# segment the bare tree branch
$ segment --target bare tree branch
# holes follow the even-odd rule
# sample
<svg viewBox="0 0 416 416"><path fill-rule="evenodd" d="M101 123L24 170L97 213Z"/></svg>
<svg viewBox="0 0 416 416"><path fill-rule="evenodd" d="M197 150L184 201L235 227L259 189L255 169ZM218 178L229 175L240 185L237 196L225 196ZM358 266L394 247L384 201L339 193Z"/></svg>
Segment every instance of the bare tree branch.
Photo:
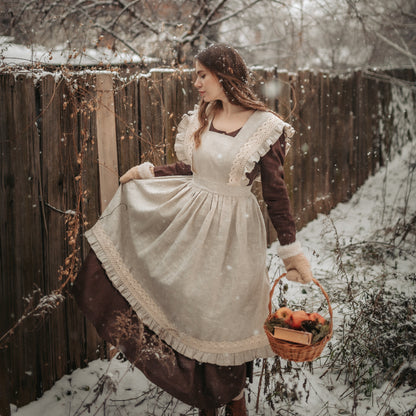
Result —
<svg viewBox="0 0 416 416"><path fill-rule="evenodd" d="M94 26L101 29L112 36L116 39L118 40L124 45L131 51L135 54L137 54L141 59L143 62L143 57L141 53L137 50L134 48L127 42L112 30L100 24L96 23L95 22Z"/></svg>
<svg viewBox="0 0 416 416"><path fill-rule="evenodd" d="M131 5L126 5L124 1L122 0L117 0L117 3L121 5L124 8L128 10L132 17L133 17L138 20L138 22L148 29L152 32L158 35L160 34L160 31L149 22L146 20L142 18L129 8L130 6Z"/></svg>
<svg viewBox="0 0 416 416"><path fill-rule="evenodd" d="M36 0L32 0L32 1L27 2L19 13L17 17L12 20L12 25L16 25L21 19L26 10L34 3L36 4L37 2Z"/></svg>
<svg viewBox="0 0 416 416"><path fill-rule="evenodd" d="M113 28L114 27L116 23L124 13L125 12L131 7L138 3L140 3L141 0L136 0L134 1L133 1L124 7L119 13L113 20L113 22L109 24L109 27Z"/></svg>
<svg viewBox="0 0 416 416"><path fill-rule="evenodd" d="M275 38L269 39L266 41L261 42L253 43L242 45L234 45L236 48L241 49L245 49L261 47L266 46L271 46L272 44L281 43L284 41L284 38L282 37L278 38Z"/></svg>
<svg viewBox="0 0 416 416"><path fill-rule="evenodd" d="M412 19L416 19L416 14L414 13L412 13L401 10L401 14L404 16Z"/></svg>
<svg viewBox="0 0 416 416"><path fill-rule="evenodd" d="M397 29L396 32L396 33L402 43L404 49L411 55L411 53L409 49L407 44ZM416 73L416 67L415 60L410 56L409 55L409 59L413 68L414 72Z"/></svg>
<svg viewBox="0 0 416 416"><path fill-rule="evenodd" d="M375 31L375 35L380 39L398 51L409 58L410 59L416 59L416 55L412 54L408 49L406 45L406 49L401 48L401 47L394 42L387 38L379 32Z"/></svg>
<svg viewBox="0 0 416 416"><path fill-rule="evenodd" d="M98 28L107 33L108 33L116 39L118 40L130 50L134 53L136 54L143 60L142 54L134 48L122 38L109 28L97 22L95 22L92 26ZM90 19L90 15L82 9L80 9L80 12L87 16Z"/></svg>
<svg viewBox="0 0 416 416"><path fill-rule="evenodd" d="M208 23L209 26L213 26L224 22L236 16L242 12L255 5L255 4L260 2L264 0L254 0L253 2L248 5L241 8L221 18L215 20Z"/></svg>
<svg viewBox="0 0 416 416"><path fill-rule="evenodd" d="M181 38L180 43L185 44L183 43L190 43L194 42L208 24L211 19L215 13L223 7L223 5L229 0L220 0L216 7L213 8L205 19L194 33L186 35L185 36Z"/></svg>

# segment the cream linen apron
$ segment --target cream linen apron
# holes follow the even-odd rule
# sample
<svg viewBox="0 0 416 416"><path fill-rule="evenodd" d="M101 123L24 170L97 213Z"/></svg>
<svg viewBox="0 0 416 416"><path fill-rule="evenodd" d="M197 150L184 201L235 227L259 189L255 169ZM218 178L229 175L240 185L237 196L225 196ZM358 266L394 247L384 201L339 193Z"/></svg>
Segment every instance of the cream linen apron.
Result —
<svg viewBox="0 0 416 416"><path fill-rule="evenodd" d="M270 113L257 111L249 119L237 135L233 137L211 131L203 133L200 146L195 150L192 134L197 126L196 113L187 116L181 124L175 147L178 158L192 166L193 176L173 176L131 181L119 187L114 197L94 227L85 234L112 282L147 326L179 353L196 360L219 365L238 365L256 358L274 356L263 330L263 324L267 314L269 283L266 266L266 239L264 222L256 199L245 175L279 138L283 131L290 137L292 128Z"/></svg>

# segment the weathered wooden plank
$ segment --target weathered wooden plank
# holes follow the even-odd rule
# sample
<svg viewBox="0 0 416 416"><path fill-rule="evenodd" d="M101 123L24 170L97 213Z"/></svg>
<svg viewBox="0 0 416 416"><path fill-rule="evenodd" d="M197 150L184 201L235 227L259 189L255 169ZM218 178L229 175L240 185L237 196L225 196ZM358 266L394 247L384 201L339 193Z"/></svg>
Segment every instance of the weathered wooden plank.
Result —
<svg viewBox="0 0 416 416"><path fill-rule="evenodd" d="M340 111L337 93L339 90L339 77L331 75L328 92L328 105L329 109L328 116L328 134L329 158L328 172L329 186L329 190L335 205L337 202L336 197L338 190L338 181L342 174L340 170L338 158L336 155L339 138L339 119Z"/></svg>
<svg viewBox="0 0 416 416"><path fill-rule="evenodd" d="M115 120L113 85L112 74L108 73L96 74L97 109L96 107L97 137L100 183L100 192L101 210L102 213L114 195L119 185L118 174L118 167Z"/></svg>
<svg viewBox="0 0 416 416"><path fill-rule="evenodd" d="M140 89L141 125L142 137L141 146L142 156L143 160L148 160L152 162L156 165L160 165L165 163L165 145L163 139L163 131L162 108L163 93L162 74L160 71L152 71L150 79L145 78L141 78Z"/></svg>
<svg viewBox="0 0 416 416"><path fill-rule="evenodd" d="M293 111L292 112L292 125L295 129L296 133L292 140L292 144L290 152L292 153L293 163L293 185L293 207L294 217L297 229L302 228L303 224L302 210L303 206L302 196L303 188L301 154L301 147L303 138L303 134L300 117L300 111L302 96L301 98L299 78L298 74L292 74L290 77L290 82L293 87L292 92Z"/></svg>
<svg viewBox="0 0 416 416"><path fill-rule="evenodd" d="M277 99L277 111L282 118L286 121L290 123L290 119L292 111L292 107L293 105L291 101L291 87L288 72L284 71L278 71L276 74L277 81L276 82L277 94L278 92Z"/></svg>
<svg viewBox="0 0 416 416"><path fill-rule="evenodd" d="M355 190L353 190L352 182L354 177L353 163L354 141L354 122L353 107L352 86L353 82L351 77L343 77L343 99L344 123L343 132L345 147L345 154L346 164L345 168L348 172L347 184L346 185L347 188L345 196L346 198L350 198Z"/></svg>
<svg viewBox="0 0 416 416"><path fill-rule="evenodd" d="M360 91L361 95L360 106L360 114L361 114L359 127L360 129L360 137L361 147L360 156L361 162L359 165L359 173L360 171L359 182L360 186L364 183L368 176L368 174L371 170L371 159L369 156L371 155L371 151L369 151L371 144L371 133L369 130L369 121L367 115L370 115L371 113L368 108L368 79L362 76L361 72Z"/></svg>
<svg viewBox="0 0 416 416"><path fill-rule="evenodd" d="M168 164L176 161L176 156L173 151L175 138L177 133L177 127L182 118L183 115L194 109L199 99L197 91L193 85L194 79L194 72L189 70L181 70L176 72L176 76L171 76L175 83L175 88L171 93L175 95L175 99L171 101L173 106L168 118L171 118L171 131L168 132L167 141L167 153L166 160Z"/></svg>
<svg viewBox="0 0 416 416"><path fill-rule="evenodd" d="M13 116L16 122L15 137L10 139L15 140L16 152L13 156L13 165L12 170L15 176L15 201L16 213L14 234L15 238L14 249L19 255L15 278L22 283L21 291L13 292L19 305L19 317L23 314L23 296L32 293L35 283L38 287L42 287L43 278L41 212L39 203L40 159L40 146L35 117L36 113L36 100L34 83L32 78L25 75L20 75L16 77L15 93L13 107ZM18 338L19 346L17 350L21 363L19 370L20 374L20 393L19 402L25 402L34 399L39 376L37 365L38 361L37 354L36 336L29 324L20 328Z"/></svg>
<svg viewBox="0 0 416 416"><path fill-rule="evenodd" d="M164 99L166 111L165 117L166 117L165 125L166 161L167 163L171 163L175 161L176 157L174 153L174 143L177 132L177 127L183 115L194 109L199 99L197 91L193 84L194 80L194 72L189 70L181 70L164 75ZM170 85L173 81L174 85Z"/></svg>
<svg viewBox="0 0 416 416"><path fill-rule="evenodd" d="M165 163L171 163L175 161L174 149L175 127L176 123L175 116L175 110L177 111L177 104L178 98L177 93L177 85L180 81L180 74L176 71L162 73L162 104L161 108L162 114L161 114L163 130L163 139L165 146Z"/></svg>
<svg viewBox="0 0 416 416"><path fill-rule="evenodd" d="M300 196L299 214L301 219L300 226L302 227L309 222L310 217L313 217L313 167L311 157L311 153L312 147L311 143L312 139L310 121L311 116L309 106L309 102L311 95L311 91L310 80L308 71L298 71L298 83L297 87L298 91L299 119L299 134L300 140L299 157L299 161L301 173L299 178Z"/></svg>
<svg viewBox="0 0 416 416"><path fill-rule="evenodd" d="M320 139L322 153L321 160L321 169L324 177L323 182L323 196L327 210L327 213L334 206L333 195L331 192L331 171L332 167L331 154L332 145L331 147L331 115L330 78L328 73L321 73L320 92Z"/></svg>
<svg viewBox="0 0 416 416"><path fill-rule="evenodd" d="M340 110L340 119L341 123L340 127L339 158L339 164L341 172L342 191L337 199L342 202L348 200L350 197L350 182L351 184L350 176L351 172L350 171L349 154L351 146L351 137L352 135L350 129L351 101L349 98L349 90L347 81L344 77L340 77L340 93L338 96L338 103Z"/></svg>
<svg viewBox="0 0 416 416"><path fill-rule="evenodd" d="M362 98L361 104L362 102L361 112L367 111L369 113L367 118L367 114L360 119L361 123L360 124L362 143L362 149L361 153L362 161L361 168L360 185L364 184L368 176L371 171L371 149L372 145L371 124L370 119L371 115L371 111L368 110L368 96L369 92L368 87L368 78L362 76L361 82Z"/></svg>
<svg viewBox="0 0 416 416"><path fill-rule="evenodd" d="M358 156L359 135L357 115L357 107L358 95L356 85L357 87L357 82L356 73L354 73L348 80L347 84L350 88L350 94L351 106L350 123L351 127L352 137L349 147L350 176L350 189L353 194L357 190L358 186L357 160Z"/></svg>
<svg viewBox="0 0 416 416"><path fill-rule="evenodd" d="M83 159L82 155L83 151L79 135L80 128L78 114L78 101L75 97L77 89L84 89L83 81L79 78L76 83L77 88L74 92L74 87L69 81L65 80L61 83L62 95L59 102L60 120L60 130L62 135L60 140L63 145L60 149L60 158L65 161L64 166L62 180L62 199L65 209L76 211L80 209L82 214L82 200L83 184L81 174ZM64 324L65 338L68 346L66 351L61 354L61 360L64 360L66 365L65 372L81 367L85 355L83 345L85 341L84 337L85 329L84 317L71 297L67 296L64 306L65 316ZM68 255L72 253L70 251L79 249L75 256L80 263L82 257L83 243L81 234L76 238L76 242L74 246L69 245L68 241L71 237L68 233L65 237L66 248L63 254ZM65 259L61 257L62 265L65 265ZM68 226L65 226L65 232L69 231ZM79 231L81 232L82 226Z"/></svg>
<svg viewBox="0 0 416 416"><path fill-rule="evenodd" d="M77 89L79 93L74 92L73 97L77 112L79 128L79 147L82 154L81 176L82 202L82 232L94 225L98 218L101 212L100 203L97 134L97 125L95 108L96 104L95 78L91 73L77 80ZM104 343L97 334L95 329L91 323L82 316L82 320L75 319L70 325L68 329L72 337L81 332L86 335L82 339L82 355L80 358L83 365L89 361L99 358L102 354L102 349L96 349ZM68 305L68 313L72 312L75 315L79 316L80 313L74 301ZM85 238L81 239L83 257L85 257L90 248ZM77 322L83 322L77 330Z"/></svg>
<svg viewBox="0 0 416 416"><path fill-rule="evenodd" d="M321 78L320 74L311 72L309 76L309 81L310 85L307 104L308 112L307 122L308 142L309 143L310 173L309 177L311 181L310 196L312 208L309 213L308 217L308 221L314 219L318 213L327 211L325 204L326 199L325 190L325 172L323 168L325 162L326 144L322 142L321 134L321 116L320 112L321 108L320 101Z"/></svg>
<svg viewBox="0 0 416 416"><path fill-rule="evenodd" d="M380 163L382 166L386 164L386 162L390 156L391 142L393 135L393 120L390 113L391 112L391 108L390 104L392 99L392 87L390 83L386 82L379 82L380 107L381 105L380 123L379 127L381 136L380 143Z"/></svg>
<svg viewBox="0 0 416 416"><path fill-rule="evenodd" d="M120 176L133 166L138 164L140 160L140 125L139 96L138 80L134 79L126 83L116 78L115 82L114 101L116 120L116 131L118 155L118 175Z"/></svg>
<svg viewBox="0 0 416 416"><path fill-rule="evenodd" d="M265 100L265 81L264 76L265 72L264 68L256 68L252 73L254 76L254 84L252 85L252 89L255 94L262 100Z"/></svg>
<svg viewBox="0 0 416 416"><path fill-rule="evenodd" d="M259 70L260 79L260 83L258 91L259 96L270 109L276 112L278 111L279 86L278 82L277 73L277 68L272 68L268 69L263 69Z"/></svg>
<svg viewBox="0 0 416 416"><path fill-rule="evenodd" d="M152 153L152 134L151 125L152 121L151 116L152 113L151 108L150 85L151 87L150 75L148 76L143 76L139 78L139 91L140 113L140 151L141 163L147 160L154 160Z"/></svg>
<svg viewBox="0 0 416 416"><path fill-rule="evenodd" d="M332 194L330 193L329 178L330 150L329 133L329 79L327 74L321 72L316 75L316 80L319 90L319 94L317 104L319 106L317 124L315 129L316 133L315 141L317 146L319 149L318 161L315 163L319 180L319 190L315 202L316 212L328 213L332 203Z"/></svg>
<svg viewBox="0 0 416 416"><path fill-rule="evenodd" d="M278 93L277 100L277 112L285 121L291 124L293 120L291 115L292 111L291 90L290 82L288 73L281 71L277 73L277 89ZM289 146L289 149L286 155L284 163L284 168L285 182L293 211L293 198L294 176L294 164L295 162L294 153ZM296 136L290 140L292 143Z"/></svg>
<svg viewBox="0 0 416 416"><path fill-rule="evenodd" d="M140 111L141 115L140 119L141 127L141 137L140 141L141 157L141 162L146 161L150 161L156 165L162 164L164 157L160 157L155 150L154 124L156 121L156 115L158 103L153 103L153 99L154 95L153 90L154 89L152 80L147 76L145 77L141 77L139 81L140 107ZM159 113L160 115L160 108Z"/></svg>
<svg viewBox="0 0 416 416"><path fill-rule="evenodd" d="M322 188L321 181L322 183L321 172L319 167L322 151L318 138L319 130L319 122L320 116L319 112L320 108L319 103L320 84L316 73L310 71L309 78L308 113L308 120L307 127L310 151L310 169L312 178L310 190L310 200L312 207L308 216L308 222L316 218L318 212L320 212L320 202L322 198L321 189Z"/></svg>
<svg viewBox="0 0 416 416"><path fill-rule="evenodd" d="M0 415L5 416L10 416L11 413L10 408L10 404L9 381L9 377L7 372L4 358L5 354L0 350L0 388L1 386L0 393Z"/></svg>
<svg viewBox="0 0 416 416"><path fill-rule="evenodd" d="M381 107L380 102L380 96L379 94L380 88L378 80L368 79L368 107L370 111L369 130L371 135L371 139L369 145L369 149L371 160L371 175L374 175L380 166L381 138L379 133L380 117L380 111Z"/></svg>
<svg viewBox="0 0 416 416"><path fill-rule="evenodd" d="M195 79L195 72L193 71L185 71L184 74L186 74L186 86L187 108L192 109L193 109L198 102L199 102L200 98L198 91L195 87L194 85Z"/></svg>
<svg viewBox="0 0 416 416"><path fill-rule="evenodd" d="M192 88L191 84L192 78L192 73L189 71L185 71L181 70L176 73L175 84L175 88L172 92L175 96L175 100L171 100L173 106L168 117L171 117L171 130L167 138L168 147L166 159L167 163L172 163L176 161L176 155L174 151L174 147L178 124L180 123L183 115L193 109L195 103L190 103L189 97L192 95Z"/></svg>
<svg viewBox="0 0 416 416"><path fill-rule="evenodd" d="M11 167L11 159L12 149L14 145L9 135L14 129L14 124L12 104L13 91L15 82L13 75L1 73L0 78L0 188L1 193L0 204L0 274L0 315L0 333L3 334L12 326L18 317L16 309L14 290L15 281L12 277L14 276L16 268L16 253L13 252L13 246L9 243L13 238L13 231L11 226L13 219L13 195L15 184L14 176ZM17 382L16 377L10 378L10 372L13 366L12 357L13 352L11 348L0 349L0 353L1 379L4 384L3 391L3 402L2 407L7 407L11 397L11 386Z"/></svg>
<svg viewBox="0 0 416 416"><path fill-rule="evenodd" d="M96 98L94 88L94 80L92 74L77 80L77 89L84 92L78 95L74 92L71 96L71 101L74 105L73 109L72 116L77 118L77 122L79 126L79 132L77 138L82 159L80 184L83 193L82 198L82 233L92 227L97 220L100 214L99 176L96 115L91 109L95 108L96 102ZM82 253L83 258L87 255L90 248L85 239L80 240L83 248Z"/></svg>
<svg viewBox="0 0 416 416"><path fill-rule="evenodd" d="M331 86L332 106L331 123L334 127L332 141L333 145L331 150L332 158L332 170L331 191L334 196L334 200L338 202L345 200L346 189L349 189L349 182L348 178L349 174L346 164L347 157L347 146L349 144L345 142L343 129L345 121L344 119L343 104L343 81L338 75L332 78Z"/></svg>
<svg viewBox="0 0 416 416"><path fill-rule="evenodd" d="M4 242L6 249L14 258L13 269L8 270L10 305L8 314L13 322L23 315L25 306L23 298L33 292L35 284L42 288L43 275L41 213L39 202L40 154L39 136L36 126L36 99L33 79L25 74L20 74L15 77L12 75L8 77L9 98L8 115L10 123L7 127L9 157L9 185L6 193L8 210L7 216L6 235L10 238ZM36 339L29 325L23 325L15 333L10 350L10 360L8 367L12 388L12 402L19 404L35 399L38 382L37 351Z"/></svg>
<svg viewBox="0 0 416 416"><path fill-rule="evenodd" d="M303 116L306 142L308 147L306 156L307 164L308 197L306 206L308 211L305 214L305 221L308 222L316 218L318 212L321 212L320 205L322 198L322 194L321 190L323 181L321 171L319 165L321 161L322 151L318 137L319 133L320 108L319 103L319 92L320 86L318 78L315 73L309 71L305 73L306 79L304 83L304 87L306 91L306 99L304 107Z"/></svg>
<svg viewBox="0 0 416 416"><path fill-rule="evenodd" d="M356 188L360 187L363 183L363 173L366 169L365 159L363 155L365 147L365 141L363 125L365 117L365 110L363 100L363 82L362 71L355 72L355 78L356 82L355 89L356 94L355 101L355 107L354 111L355 115L356 147L356 156L355 160L356 172Z"/></svg>
<svg viewBox="0 0 416 416"><path fill-rule="evenodd" d="M41 198L43 217L43 252L45 267L45 280L42 288L45 294L49 294L58 287L58 269L64 262L67 252L65 219L62 213L69 209L74 209L74 205L68 206L66 195L69 191L67 184L68 173L72 170L74 157L69 154L75 150L70 146L70 152L66 151L68 147L67 138L61 128L61 118L62 99L64 95L63 80L56 82L52 74L41 78L39 87L41 116L39 123L41 138L41 151L43 159L41 170ZM39 365L42 377L42 387L47 390L53 385L56 379L63 376L67 370L66 363L66 358L68 346L65 321L64 308L60 307L45 323L38 333L38 338L40 361Z"/></svg>

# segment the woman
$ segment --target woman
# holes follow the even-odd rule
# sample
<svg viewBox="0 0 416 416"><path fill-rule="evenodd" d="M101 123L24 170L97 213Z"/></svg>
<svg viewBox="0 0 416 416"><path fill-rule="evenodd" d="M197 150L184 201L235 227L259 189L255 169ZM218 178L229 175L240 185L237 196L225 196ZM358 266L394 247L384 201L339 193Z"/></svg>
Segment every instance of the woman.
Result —
<svg viewBox="0 0 416 416"><path fill-rule="evenodd" d="M195 62L196 78L195 85L201 96L198 109L183 118L179 126L175 146L178 163L157 167L147 162L132 168L119 179L122 185L97 223L86 235L93 250L85 261L74 288L74 294L81 308L93 322L101 336L115 345L154 382L179 399L201 409L200 414L216 414L216 409L225 404L228 415L246 415L244 387L254 358L274 356L262 327L267 314L269 283L266 267L266 240L264 222L256 199L250 189L255 178L261 177L264 198L280 242L279 253L286 267L288 279L304 283L310 282L312 277L309 265L298 243L283 176L283 164L286 142L293 134L293 129L258 100L248 86L249 72L243 60L233 48L223 45L213 45L197 54Z"/></svg>

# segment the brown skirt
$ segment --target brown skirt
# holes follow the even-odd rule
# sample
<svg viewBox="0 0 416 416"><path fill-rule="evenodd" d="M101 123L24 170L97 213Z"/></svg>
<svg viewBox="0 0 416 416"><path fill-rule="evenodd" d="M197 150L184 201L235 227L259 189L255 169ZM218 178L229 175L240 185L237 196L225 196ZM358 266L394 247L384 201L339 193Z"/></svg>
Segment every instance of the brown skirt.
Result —
<svg viewBox="0 0 416 416"><path fill-rule="evenodd" d="M222 366L206 363L202 363L186 357L174 350L142 323L124 298L113 286L92 249L85 260L72 288L72 293L80 308L95 327L100 336L123 352L127 359L140 369L149 380L173 396L185 403L203 409L207 409L219 407L227 403L239 394L245 385L246 377L252 377L252 363L248 363L237 366Z"/></svg>

